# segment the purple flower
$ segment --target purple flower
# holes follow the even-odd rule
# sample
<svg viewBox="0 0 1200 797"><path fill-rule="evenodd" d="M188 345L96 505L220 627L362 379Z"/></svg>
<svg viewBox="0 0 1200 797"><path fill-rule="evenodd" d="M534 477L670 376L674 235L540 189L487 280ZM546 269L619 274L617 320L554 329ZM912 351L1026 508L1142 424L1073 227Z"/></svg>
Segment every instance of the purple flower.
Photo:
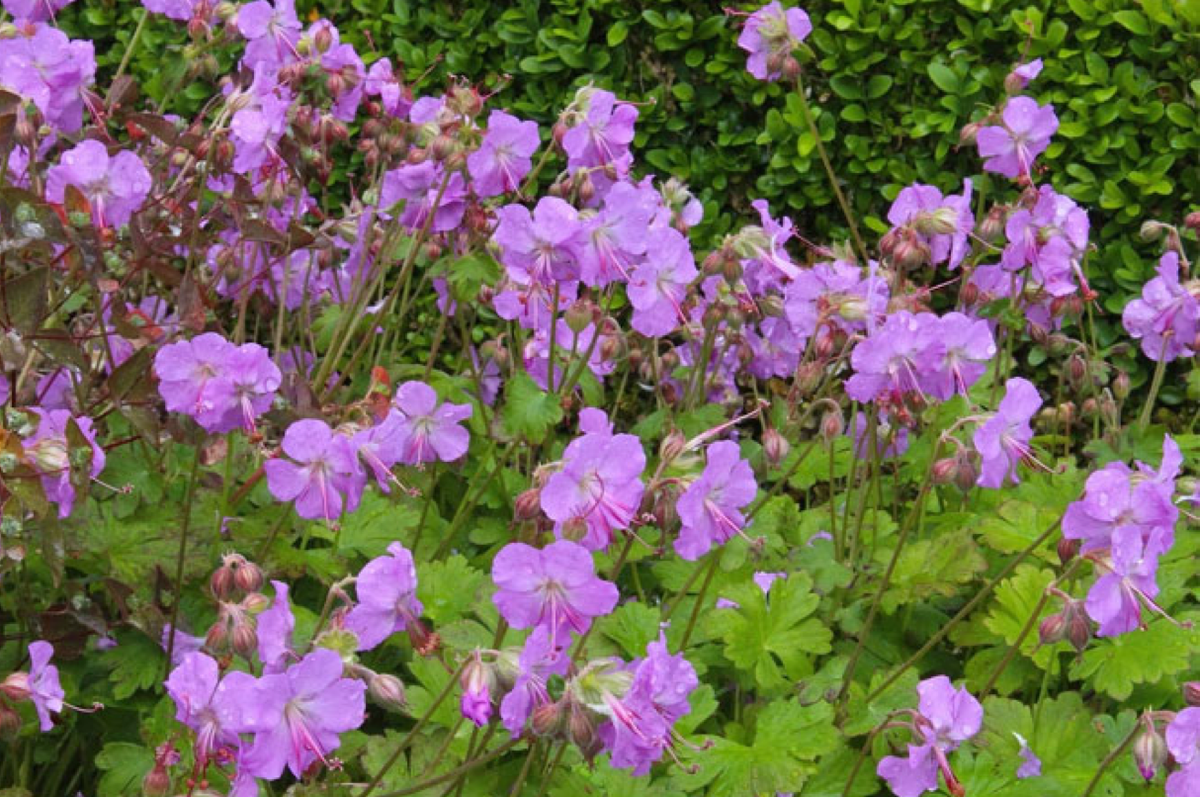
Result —
<svg viewBox="0 0 1200 797"><path fill-rule="evenodd" d="M974 443L982 458L982 467L977 484L998 490L1007 479L1019 484L1017 466L1020 462L1031 458L1029 442L1033 434L1029 421L1041 406L1042 402L1037 390L1028 380L1018 377L1007 380L1005 394L996 414L975 430Z"/></svg>
<svg viewBox="0 0 1200 797"><path fill-rule="evenodd" d="M617 587L595 576L592 554L580 544L561 539L540 550L521 543L510 543L498 552L493 562L492 577L497 587L493 600L503 618L513 627L519 629L543 627L550 633L549 643L552 648L569 640L571 632L584 633L590 626L592 619L612 612L619 597Z"/></svg>
<svg viewBox="0 0 1200 797"><path fill-rule="evenodd" d="M1141 298L1132 300L1125 308L1122 315L1123 325L1132 337L1141 341L1142 352L1153 361L1165 360L1169 362L1178 358L1192 355L1200 323L1200 306L1189 285L1181 285L1179 278L1179 255L1173 251L1168 251L1161 257L1157 270L1158 275L1143 286Z"/></svg>
<svg viewBox="0 0 1200 797"><path fill-rule="evenodd" d="M333 32L334 44L320 56L320 66L326 76L326 88L333 96L334 103L330 112L333 117L344 122L353 122L364 93L366 73L363 63L353 46L347 43L339 43L336 29L325 20L316 23L313 28L323 23Z"/></svg>
<svg viewBox="0 0 1200 797"><path fill-rule="evenodd" d="M1020 64L1011 71L1005 80L1005 86L1009 93L1016 93L1025 89L1030 82L1039 75L1043 67L1042 59L1038 58L1029 62Z"/></svg>
<svg viewBox="0 0 1200 797"><path fill-rule="evenodd" d="M1024 779L1041 776L1042 772L1042 764L1039 758L1032 750L1025 739L1021 735L1014 732L1019 745L1019 750L1018 754L1021 760L1016 773L1017 779Z"/></svg>
<svg viewBox="0 0 1200 797"><path fill-rule="evenodd" d="M257 618L257 627L258 653L265 673L275 673L282 672L295 655L292 649L292 639L295 623L295 619L290 606L288 586L283 582L272 580L275 591L275 597L270 607Z"/></svg>
<svg viewBox="0 0 1200 797"><path fill-rule="evenodd" d="M3 0L3 7L16 21L30 23L44 22L53 20L58 11L70 4L74 0Z"/></svg>
<svg viewBox="0 0 1200 797"><path fill-rule="evenodd" d="M1177 713L1166 728L1165 737L1168 751L1181 768L1169 776L1166 783L1166 797L1197 797L1200 793L1200 708L1188 707Z"/></svg>
<svg viewBox="0 0 1200 797"><path fill-rule="evenodd" d="M0 50L0 85L33 102L49 124L59 132L69 134L77 133L82 126L84 105L83 96L85 88L93 83L96 66L92 41L70 40L62 31L47 25L37 25L30 36L5 39Z"/></svg>
<svg viewBox="0 0 1200 797"><path fill-rule="evenodd" d="M870 402L883 395L893 400L910 393L921 395L931 382L933 375L947 356L940 320L931 313L912 314L906 311L897 311L889 316L884 324L854 348L850 359L855 372L844 387L851 398L862 403Z"/></svg>
<svg viewBox="0 0 1200 797"><path fill-rule="evenodd" d="M65 189L69 185L78 189L89 202L93 223L98 227L119 227L126 224L148 195L151 187L151 176L139 156L125 149L110 158L104 145L93 139L87 139L62 155L59 163L48 170L46 177L46 199L57 204L65 203Z"/></svg>
<svg viewBox="0 0 1200 797"><path fill-rule="evenodd" d="M974 319L957 312L952 312L940 317L938 325L944 347L943 359L938 368L926 381L929 393L938 400L947 400L957 393L966 396L970 388L987 371L987 363L995 356L997 351L991 330L987 321L982 319Z"/></svg>
<svg viewBox="0 0 1200 797"><path fill-rule="evenodd" d="M614 168L618 178L626 175L633 160L628 147L634 138L634 125L638 116L638 109L631 104L618 102L614 94L602 89L586 87L577 93L576 103L580 108L576 115L575 122L564 134L562 145L568 156L568 169L610 166Z"/></svg>
<svg viewBox="0 0 1200 797"><path fill-rule="evenodd" d="M175 719L196 732L195 747L196 760L202 765L226 752L231 753L240 747L238 733L242 728L243 700L247 692L254 689L255 679L247 673L234 671L221 680L217 661L200 652L191 652L182 657L181 663L172 670L165 684L166 690L176 704Z"/></svg>
<svg viewBox="0 0 1200 797"><path fill-rule="evenodd" d="M908 448L908 428L899 425L894 432L890 417L885 412L879 411L876 427L876 446L879 456L885 459L901 456ZM869 423L864 412L858 412L850 421L846 430L846 435L854 440L854 453L857 459L871 459L871 454L869 450L871 444Z"/></svg>
<svg viewBox="0 0 1200 797"><path fill-rule="evenodd" d="M1001 114L1002 126L985 126L979 130L976 138L980 156L986 159L983 165L984 169L1015 179L1019 176L1029 177L1034 159L1046 149L1051 138L1058 128L1058 121L1051 103L1041 107L1032 98L1017 96L1008 100Z"/></svg>
<svg viewBox="0 0 1200 797"><path fill-rule="evenodd" d="M366 477L358 464L354 448L348 438L333 431L323 420L303 419L290 424L281 443L283 453L291 459L277 458L269 460L264 464L269 490L278 501L294 501L297 513L301 518L334 521L344 510L352 511L358 506Z"/></svg>
<svg viewBox="0 0 1200 797"><path fill-rule="evenodd" d="M915 183L901 190L888 212L888 220L893 226L910 225L929 248L933 266L945 262L951 270L957 268L969 250L968 236L974 229L974 215L970 206L972 184L969 179L964 179L963 194L943 197L937 187Z"/></svg>
<svg viewBox="0 0 1200 797"><path fill-rule="evenodd" d="M1166 783L1166 797L1200 797L1200 764L1193 763L1182 767L1168 776Z"/></svg>
<svg viewBox="0 0 1200 797"><path fill-rule="evenodd" d="M390 59L384 57L373 63L367 73L364 89L368 96L378 96L384 111L391 117L401 119L405 118L412 105L412 92L395 77Z"/></svg>
<svg viewBox="0 0 1200 797"><path fill-rule="evenodd" d="M500 249L500 260L511 280L521 285L527 286L534 283L549 286L557 281L574 280L580 278L575 246L582 233L576 209L562 199L547 196L539 200L532 213L522 205L505 205L496 212L498 222L492 237Z"/></svg>
<svg viewBox="0 0 1200 797"><path fill-rule="evenodd" d="M443 166L431 159L418 164L406 164L385 173L380 190L379 202L381 210L390 208L403 199L405 203L399 218L401 223L411 230L419 230L424 226L431 210L435 214L430 229L434 232L446 232L456 229L461 222L466 206L466 188L461 174L457 171L450 173L448 180Z"/></svg>
<svg viewBox="0 0 1200 797"><path fill-rule="evenodd" d="M410 436L405 424L405 417L396 409L389 409L384 419L380 422L352 436L352 443L363 463L371 470L381 490L385 493L390 493L392 484L400 483L390 469L395 465L405 460L406 446Z"/></svg>
<svg viewBox="0 0 1200 797"><path fill-rule="evenodd" d="M669 655L665 638L660 631L659 639L648 644L646 657L633 664L633 681L627 693L618 700L608 693L604 696L610 720L598 728L598 735L611 754L610 764L617 768L632 768L634 776L646 775L652 764L660 759L664 751L672 745L672 727L678 719L690 712L689 695L698 685L698 678L693 667L682 654Z"/></svg>
<svg viewBox="0 0 1200 797"><path fill-rule="evenodd" d="M532 166L532 155L538 148L540 141L536 122L521 120L503 111L493 110L488 117L487 129L479 148L467 156L467 166L473 182L473 188L478 196L485 198L516 191Z"/></svg>
<svg viewBox="0 0 1200 797"><path fill-rule="evenodd" d="M247 343L231 349L225 362L225 371L207 385L206 397L212 404L212 409L200 414L196 419L206 431L224 433L240 427L251 433L256 433L256 418L271 408L283 376L265 348L254 343Z"/></svg>
<svg viewBox="0 0 1200 797"><path fill-rule="evenodd" d="M339 734L359 727L364 720L366 686L362 681L342 677L343 667L341 656L330 649L316 649L283 673L265 676L260 680L262 693L271 697L252 709L252 723L257 731L252 745L243 758L243 766L250 775L271 780L279 778L285 767L298 779L315 760L329 765L327 755L339 746Z"/></svg>
<svg viewBox="0 0 1200 797"><path fill-rule="evenodd" d="M745 23L737 41L738 46L749 54L747 69L758 80L777 81L781 75L784 61L792 52L812 31L812 25L807 14L799 8L789 8L785 11L778 0L774 0L749 16Z"/></svg>
<svg viewBox="0 0 1200 797"><path fill-rule="evenodd" d="M73 451L73 444L67 434L72 424L91 448L91 461L87 476L93 480L98 477L105 467L106 458L104 450L96 443L92 420L85 416L74 417L68 410L54 410L48 411L32 406L31 411L38 416L39 422L36 430L31 436L23 441L24 450L40 477L41 484L47 500L58 505L60 518L66 518L71 514L76 496L76 491L71 478Z"/></svg>
<svg viewBox="0 0 1200 797"><path fill-rule="evenodd" d="M584 434L569 444L564 452L561 470L550 476L541 492L540 504L547 516L555 522L555 535L562 539L567 524L582 520L586 525L586 532L580 541L590 550L602 550L610 544L613 531L628 528L636 515L645 489L640 477L645 467L645 455L638 437L627 434L613 434L604 413L598 410L584 410L579 419Z"/></svg>
<svg viewBox="0 0 1200 797"><path fill-rule="evenodd" d="M559 318L556 324L554 383L561 386L565 377L564 368L586 354L588 368L599 381L615 370L615 362L604 356L605 341L613 337L611 333L602 331L599 340L593 343L596 329L595 323L589 323L577 332L570 327L565 318ZM545 390L550 369L550 342L549 329L540 329L527 341L522 353L525 370L538 386Z"/></svg>
<svg viewBox="0 0 1200 797"><path fill-rule="evenodd" d="M552 644L548 627L539 625L530 633L518 658L519 673L511 689L500 702L500 714L503 725L514 738L521 735L529 717L535 709L550 702L551 699L545 681L551 674L566 675L569 659L561 654L567 639L556 647Z"/></svg>
<svg viewBox="0 0 1200 797"><path fill-rule="evenodd" d="M160 14L177 21L186 22L192 19L195 9L195 0L142 0L142 4L148 12Z"/></svg>
<svg viewBox="0 0 1200 797"><path fill-rule="evenodd" d="M1162 462L1157 472L1140 463L1138 473L1119 461L1111 463L1088 476L1083 498L1069 505L1063 519L1062 528L1064 538L1083 541L1079 552L1083 554L1110 549L1118 535L1132 533L1146 540L1155 538L1169 547L1173 539L1173 530L1179 514L1173 500L1175 485L1174 480L1182 463L1182 453L1170 435L1164 438Z"/></svg>
<svg viewBox="0 0 1200 797"><path fill-rule="evenodd" d="M831 263L819 263L809 269L802 269L795 279L787 285L784 296L785 316L797 335L805 339L817 335L817 342L827 339L834 330L841 330L848 334L874 328L875 321L885 315L889 297L887 283L877 276L864 277L862 267L843 261L836 261Z"/></svg>
<svg viewBox="0 0 1200 797"><path fill-rule="evenodd" d="M172 630L172 626L169 622L164 624L159 641L160 646L165 654L172 645L172 636L174 640L172 655L172 666L178 666L186 654L201 651L205 645L205 639L188 633L180 629Z"/></svg>
<svg viewBox="0 0 1200 797"><path fill-rule="evenodd" d="M470 405L445 402L438 406L436 393L432 387L420 381L407 381L397 388L394 403L401 417L398 433L402 452L399 461L412 466L436 461L451 462L463 456L469 447L469 431L458 424L471 416L473 409Z"/></svg>
<svg viewBox="0 0 1200 797"><path fill-rule="evenodd" d="M356 583L357 604L346 617L345 624L358 638L358 650L368 650L377 646L394 633L417 625L423 606L416 596L417 576L411 552L398 542L393 542L387 547L388 555L375 558L366 564L358 575Z"/></svg>
<svg viewBox="0 0 1200 797"><path fill-rule="evenodd" d="M777 289L787 280L793 280L800 276L801 271L790 259L784 246L795 234L792 221L787 216L778 221L770 216L768 201L761 199L752 201L751 206L759 213L761 226L752 225L745 227L739 235L739 240L749 256L743 260L745 282L753 295L762 295L771 289Z"/></svg>
<svg viewBox="0 0 1200 797"><path fill-rule="evenodd" d="M698 275L692 251L685 236L669 228L664 228L649 238L645 259L632 273L626 290L629 301L634 309L630 323L636 331L649 337L659 337L669 334L687 320L682 308L689 287Z"/></svg>
<svg viewBox="0 0 1200 797"><path fill-rule="evenodd" d="M159 390L168 411L184 413L196 418L213 411L217 405L212 396L212 383L229 372L228 364L235 347L218 333L202 333L191 340L180 341L163 347L156 355L154 367L160 381Z"/></svg>
<svg viewBox="0 0 1200 797"><path fill-rule="evenodd" d="M238 31L249 41L241 62L247 67L256 70L260 64L274 71L282 66L300 60L296 48L302 27L296 14L293 0L278 0L273 4L265 0L254 0L238 8L236 23Z"/></svg>
<svg viewBox="0 0 1200 797"><path fill-rule="evenodd" d="M38 640L29 645L30 666L27 678L28 697L33 703L39 719L41 732L53 730L51 712L58 713L63 710L65 693L60 683L58 670L56 666L49 663L55 649L49 642Z"/></svg>
<svg viewBox="0 0 1200 797"><path fill-rule="evenodd" d="M950 793L961 793L961 787L950 768L946 754L979 732L983 716L982 705L963 688L956 690L946 676L935 676L919 683L917 688L920 697L918 711L913 721L914 739L919 739L922 744L909 744L907 757L887 756L878 763L877 773L898 797L913 797L938 788L938 771L943 773Z"/></svg>
<svg viewBox="0 0 1200 797"><path fill-rule="evenodd" d="M583 222L583 230L577 244L577 251L581 280L585 285L600 288L614 281L628 282L631 270L647 251L650 225L659 206L660 198L652 188L640 188L628 182L617 182L605 195L603 209Z"/></svg>
<svg viewBox="0 0 1200 797"><path fill-rule="evenodd" d="M707 446L705 471L679 496L676 507L681 523L681 531L674 543L675 550L685 560L693 561L708 552L714 544L722 545L737 534L741 534L746 522L741 510L752 501L757 491L757 485L748 462L742 459L737 444L730 441L719 441Z"/></svg>
<svg viewBox="0 0 1200 797"><path fill-rule="evenodd" d="M1160 591L1155 580L1159 555L1170 546L1171 529L1156 527L1147 538L1138 529L1126 527L1114 533L1108 555L1098 563L1108 571L1093 584L1087 595L1085 606L1088 616L1099 624L1097 635L1103 637L1120 635L1143 627L1141 608L1143 602L1158 610L1153 600Z"/></svg>
<svg viewBox="0 0 1200 797"><path fill-rule="evenodd" d="M279 158L276 147L287 128L287 113L292 99L287 89L279 85L277 75L271 66L265 63L260 63L255 67L253 83L240 97L230 123L230 137L235 146L233 170L240 174L248 174ZM256 0L255 6L263 0Z"/></svg>

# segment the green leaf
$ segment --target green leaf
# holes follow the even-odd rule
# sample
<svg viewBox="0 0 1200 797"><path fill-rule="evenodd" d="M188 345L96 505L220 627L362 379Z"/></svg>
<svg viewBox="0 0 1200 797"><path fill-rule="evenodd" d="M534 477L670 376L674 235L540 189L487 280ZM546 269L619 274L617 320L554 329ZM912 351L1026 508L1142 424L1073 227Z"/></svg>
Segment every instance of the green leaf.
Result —
<svg viewBox="0 0 1200 797"><path fill-rule="evenodd" d="M424 615L439 626L459 620L469 615L476 606L491 606L491 601L480 597L480 590L484 583L489 581L483 572L470 566L463 556L456 554L443 561L436 561L418 566L418 596L424 608Z"/></svg>
<svg viewBox="0 0 1200 797"><path fill-rule="evenodd" d="M105 660L112 668L109 678L113 685L113 695L119 700L125 700L137 692L155 687L161 681L165 659L164 650L140 632L131 632L120 636L120 644L104 653Z"/></svg>
<svg viewBox="0 0 1200 797"><path fill-rule="evenodd" d="M891 585L885 594L881 605L885 612L891 613L902 604L925 600L934 595L953 596L960 586L970 582L987 567L987 561L966 529L941 535L936 539L925 539L909 544L902 550L892 577Z"/></svg>
<svg viewBox="0 0 1200 797"><path fill-rule="evenodd" d="M364 494L358 510L343 517L341 528L337 535L338 554L344 555L357 554L370 558L384 555L389 544L409 538L415 530L420 520L420 509L410 501L402 498L398 501L373 490L368 490ZM427 517L426 523L432 523L431 519Z"/></svg>
<svg viewBox="0 0 1200 797"><path fill-rule="evenodd" d="M97 790L97 797L123 797L128 794L141 794L141 781L154 764L154 757L151 751L140 745L122 742L106 743L95 759L95 766L104 773L100 779Z"/></svg>
<svg viewBox="0 0 1200 797"><path fill-rule="evenodd" d="M958 75L950 68L939 62L931 62L927 68L927 73L936 86L944 92L948 94L957 94L960 88L960 81Z"/></svg>
<svg viewBox="0 0 1200 797"><path fill-rule="evenodd" d="M817 769L811 762L837 746L838 734L833 722L833 709L827 702L803 707L793 700L771 702L758 716L752 745L740 744L727 736L709 737L711 748L699 750L681 749L686 760L697 765L697 771L675 776L673 780L691 793L707 786L707 797L742 797L767 793L798 792Z"/></svg>
<svg viewBox="0 0 1200 797"><path fill-rule="evenodd" d="M738 604L740 608L720 610L713 618L725 646L725 655L737 668L753 672L756 681L763 690L777 692L787 688L790 682L811 673L812 667L808 654L829 653L832 633L819 619L811 617L820 600L811 590L811 578L805 573L792 573L787 578L775 579L767 596L752 580L727 589L723 595Z"/></svg>
<svg viewBox="0 0 1200 797"><path fill-rule="evenodd" d="M606 40L609 47L615 47L621 44L626 38L629 32L628 25L623 21L618 21L611 26L606 35Z"/></svg>
<svg viewBox="0 0 1200 797"><path fill-rule="evenodd" d="M596 630L617 643L628 657L644 656L647 644L657 638L661 619L661 611L638 601L631 601L620 606L613 612L597 622Z"/></svg>
<svg viewBox="0 0 1200 797"><path fill-rule="evenodd" d="M1150 625L1148 629L1092 641L1083 655L1070 669L1072 679L1087 679L1094 688L1118 700L1129 698L1135 684L1152 684L1188 669L1191 651L1200 644L1200 632L1184 629L1166 620L1159 620Z"/></svg>
<svg viewBox="0 0 1200 797"><path fill-rule="evenodd" d="M1143 36L1148 35L1150 31L1148 20L1141 12L1130 9L1118 11L1113 14L1114 19L1128 30L1138 35Z"/></svg>
<svg viewBox="0 0 1200 797"><path fill-rule="evenodd" d="M525 437L529 442L539 443L544 439L548 431L562 419L563 413L559 397L541 390L528 374L520 373L508 382L505 389L505 404L501 414L505 430L511 435Z"/></svg>

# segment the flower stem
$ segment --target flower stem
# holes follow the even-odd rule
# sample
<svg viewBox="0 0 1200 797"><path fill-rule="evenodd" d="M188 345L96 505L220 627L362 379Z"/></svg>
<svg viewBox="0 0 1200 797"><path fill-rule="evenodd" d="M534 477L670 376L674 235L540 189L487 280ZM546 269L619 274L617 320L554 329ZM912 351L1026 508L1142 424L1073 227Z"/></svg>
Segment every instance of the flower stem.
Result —
<svg viewBox="0 0 1200 797"><path fill-rule="evenodd" d="M449 678L445 686L407 734L401 739L393 753L368 784L358 797L368 797L378 787L380 783L437 709L457 686L461 673L470 659L466 658ZM383 797L394 797L415 792L449 779L446 775L441 777L421 784L418 787L391 793ZM484 762L481 758L475 762L475 766ZM457 769L447 775L456 775Z"/></svg>
<svg viewBox="0 0 1200 797"><path fill-rule="evenodd" d="M842 191L825 148L806 96L801 76L797 75L796 80L796 93L799 97L802 113L810 132L814 139L816 148L831 186L848 224L853 239L864 266L868 265L870 261L866 247L859 233L858 228L854 215L846 198Z"/></svg>
<svg viewBox="0 0 1200 797"><path fill-rule="evenodd" d="M680 650L686 649L696 623L707 593L716 572L720 556L714 554L707 569L704 580L702 584L682 638L680 642Z"/></svg>
<svg viewBox="0 0 1200 797"><path fill-rule="evenodd" d="M112 79L112 86L123 75L128 66L132 56L137 47L148 18L151 13L143 8L143 12L125 50L117 70Z"/></svg>
<svg viewBox="0 0 1200 797"><path fill-rule="evenodd" d="M203 447L197 445L185 496L183 516L181 523L180 542L177 556L174 583L174 599L171 614L171 628L168 639L165 669L167 679L170 675L177 633L178 615L181 602L184 570L194 495L197 484Z"/></svg>
<svg viewBox="0 0 1200 797"><path fill-rule="evenodd" d="M989 597L997 586L1014 571L1017 566L1048 540L1053 533L1058 530L1061 520L1061 515L1042 534L1019 553L996 575L933 636L917 651L905 661L879 686L866 696L865 701L868 705L878 698L908 670L919 661L943 639L984 600Z"/></svg>
<svg viewBox="0 0 1200 797"><path fill-rule="evenodd" d="M1138 420L1139 430L1144 431L1149 424L1154 406L1165 374L1166 360L1165 354L1169 338L1164 337L1160 355L1152 379L1150 389Z"/></svg>
<svg viewBox="0 0 1200 797"><path fill-rule="evenodd" d="M1142 727L1141 722L1135 722L1133 727L1117 746L1110 751L1100 763L1093 776L1079 797L1089 797L1099 783L1103 775L1115 760L1124 752L1137 736Z"/></svg>
<svg viewBox="0 0 1200 797"><path fill-rule="evenodd" d="M379 797L404 797L447 782L458 779L477 768L495 759L507 752L520 743L521 739L511 739L493 750L458 767L443 774L418 783L407 786L401 789L385 793ZM370 792L363 792L364 796Z"/></svg>

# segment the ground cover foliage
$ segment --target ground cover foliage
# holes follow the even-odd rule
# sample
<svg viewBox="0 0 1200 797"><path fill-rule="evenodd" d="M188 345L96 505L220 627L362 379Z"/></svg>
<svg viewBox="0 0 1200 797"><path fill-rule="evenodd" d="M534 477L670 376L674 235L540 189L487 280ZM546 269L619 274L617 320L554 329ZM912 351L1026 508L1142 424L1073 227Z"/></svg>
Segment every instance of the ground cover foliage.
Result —
<svg viewBox="0 0 1200 797"><path fill-rule="evenodd" d="M8 0L0 34L0 400L0 795L515 795L1197 795L1200 788L1195 417L1160 409L1187 391L1200 328L1200 285L1190 275L1200 224L1172 159L1139 195L1166 199L1105 204L1107 185L1129 177L1120 162L1068 159L1066 141L1103 139L1050 86L1074 55L1044 15L1005 16L978 39L1008 38L997 81L961 60L930 60L925 71L947 97L871 124L905 131L906 184L862 182L849 131L887 108L897 79L864 53L867 80L826 84L832 40L876 33L872 5L814 14L774 3L695 18L620 9L604 34L613 51L569 46L570 32L544 25L535 36L560 59L602 60L649 24L654 48L738 85L766 111L753 135L772 165L693 167L656 147L702 88L667 79L676 115L596 84L567 88L550 58L522 56L522 73L547 76L515 93L488 80L505 62L468 59L452 29L419 47L373 29L370 49L318 14L303 19L288 1L149 0L116 49L83 38L124 7ZM1165 70L1187 69L1189 4L1147 3L1138 8L1069 7ZM505 12L500 41L521 43L523 5ZM1191 90L1159 104L1174 123L1195 108ZM412 79L440 54L455 77ZM724 55L710 62L690 55L693 37ZM1131 277L1097 266L1116 248ZM147 61L170 50L182 57L152 75ZM1106 187L1088 194L1078 164Z"/></svg>

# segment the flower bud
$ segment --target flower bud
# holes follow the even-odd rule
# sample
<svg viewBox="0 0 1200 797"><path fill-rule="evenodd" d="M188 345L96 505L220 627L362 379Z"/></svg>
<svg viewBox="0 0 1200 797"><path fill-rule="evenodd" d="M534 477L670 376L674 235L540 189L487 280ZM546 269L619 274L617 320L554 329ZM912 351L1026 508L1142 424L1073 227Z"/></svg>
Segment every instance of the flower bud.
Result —
<svg viewBox="0 0 1200 797"><path fill-rule="evenodd" d="M564 523L562 529L562 538L574 542L580 542L588 535L588 528L586 520L581 517L574 517Z"/></svg>
<svg viewBox="0 0 1200 797"><path fill-rule="evenodd" d="M245 562L236 569L234 573L234 582L238 589L244 592L249 593L257 592L262 586L264 582L263 574L260 568L255 564L251 562Z"/></svg>
<svg viewBox="0 0 1200 797"><path fill-rule="evenodd" d="M1095 398L1089 397L1082 402L1081 409L1082 414L1087 417L1093 417L1099 412L1099 405Z"/></svg>
<svg viewBox="0 0 1200 797"><path fill-rule="evenodd" d="M960 131L959 142L961 146L969 146L974 145L978 132L985 125L981 122L970 122L962 127Z"/></svg>
<svg viewBox="0 0 1200 797"><path fill-rule="evenodd" d="M318 53L325 53L329 50L333 43L333 35L328 25L323 25L318 29L313 37L313 44Z"/></svg>
<svg viewBox="0 0 1200 797"><path fill-rule="evenodd" d="M976 234L987 243L993 243L1004 233L1008 208L1000 205L992 207L976 229Z"/></svg>
<svg viewBox="0 0 1200 797"><path fill-rule="evenodd" d="M0 702L0 740L9 740L14 739L21 729L23 724L20 714L14 709Z"/></svg>
<svg viewBox="0 0 1200 797"><path fill-rule="evenodd" d="M971 451L963 449L955 453L956 469L955 484L963 493L967 493L975 487L979 475L976 455Z"/></svg>
<svg viewBox="0 0 1200 797"><path fill-rule="evenodd" d="M958 473L958 464L956 458L952 457L948 457L937 460L934 464L932 470L932 479L935 484L944 485L956 481Z"/></svg>
<svg viewBox="0 0 1200 797"><path fill-rule="evenodd" d="M253 624L249 622L239 622L234 627L232 637L232 647L235 652L247 659L251 658L257 650L258 642L256 630Z"/></svg>
<svg viewBox="0 0 1200 797"><path fill-rule="evenodd" d="M558 734L563 730L564 720L564 713L559 703L548 702L539 706L532 712L531 725L533 732L539 736L553 736Z"/></svg>
<svg viewBox="0 0 1200 797"><path fill-rule="evenodd" d="M171 778L165 767L157 762L153 767L144 777L142 781L142 794L146 797L165 797L171 790Z"/></svg>
<svg viewBox="0 0 1200 797"><path fill-rule="evenodd" d="M541 512L540 503L540 489L535 487L523 491L516 499L514 503L514 519L517 521L526 521L531 520L539 516Z"/></svg>
<svg viewBox="0 0 1200 797"><path fill-rule="evenodd" d="M1184 225L1200 235L1200 211L1194 211L1186 215L1184 221Z"/></svg>
<svg viewBox="0 0 1200 797"><path fill-rule="evenodd" d="M205 641L205 647L215 653L220 653L224 651L228 643L228 630L227 623L224 619L220 619L211 626L206 634Z"/></svg>
<svg viewBox="0 0 1200 797"><path fill-rule="evenodd" d="M1113 394L1118 401L1124 401L1128 396L1131 390L1130 377L1125 371L1119 370L1114 378L1112 385L1112 390Z"/></svg>
<svg viewBox="0 0 1200 797"><path fill-rule="evenodd" d="M1152 722L1145 722L1143 731L1134 742L1133 749L1133 756L1139 772L1146 781L1152 780L1160 769L1166 764L1168 756L1168 749L1164 737L1157 731Z"/></svg>
<svg viewBox="0 0 1200 797"><path fill-rule="evenodd" d="M913 224L920 233L928 235L946 235L954 233L958 230L958 211L952 207L944 206L930 212L919 213Z"/></svg>
<svg viewBox="0 0 1200 797"><path fill-rule="evenodd" d="M263 594L254 592L246 595L242 600L240 605L244 611L251 615L256 615L266 610L270 605L270 600Z"/></svg>
<svg viewBox="0 0 1200 797"><path fill-rule="evenodd" d="M1146 241L1154 241L1161 237L1167 226L1160 222L1151 220L1147 220L1141 226L1139 234L1142 239Z"/></svg>
<svg viewBox="0 0 1200 797"><path fill-rule="evenodd" d="M586 171L577 176L576 188L580 204L587 205L594 199L596 191L592 178Z"/></svg>
<svg viewBox="0 0 1200 797"><path fill-rule="evenodd" d="M374 701L389 710L400 711L407 706L405 689L400 679L393 675L381 673L377 673L368 679L368 693Z"/></svg>
<svg viewBox="0 0 1200 797"><path fill-rule="evenodd" d="M1082 389L1084 380L1087 373L1087 365L1083 358L1078 354L1074 354L1068 359L1066 376L1069 384L1076 390Z"/></svg>
<svg viewBox="0 0 1200 797"><path fill-rule="evenodd" d="M687 441L681 431L674 429L661 442L659 448L659 456L661 461L668 462L672 461L684 451Z"/></svg>
<svg viewBox="0 0 1200 797"><path fill-rule="evenodd" d="M1073 559L1078 553L1080 546L1080 541L1076 539L1069 539L1062 536L1057 545L1057 554L1061 564L1065 565Z"/></svg>
<svg viewBox="0 0 1200 797"><path fill-rule="evenodd" d="M843 417L840 411L829 410L823 415L820 425L820 434L824 441L828 444L843 434L845 426Z"/></svg>
<svg viewBox="0 0 1200 797"><path fill-rule="evenodd" d="M1185 702L1188 706L1195 707L1200 706L1200 681L1191 681L1185 683L1182 688L1183 697Z"/></svg>
<svg viewBox="0 0 1200 797"><path fill-rule="evenodd" d="M783 435L773 428L769 428L764 432L763 441L763 450L766 461L773 468L778 468L790 451L790 444Z"/></svg>
<svg viewBox="0 0 1200 797"><path fill-rule="evenodd" d="M1082 652L1086 647L1092 636L1092 625L1084 609L1084 602L1079 600L1070 600L1064 608L1064 614L1067 620L1067 640L1078 652Z"/></svg>
<svg viewBox="0 0 1200 797"><path fill-rule="evenodd" d="M1067 620L1060 612L1048 616L1041 621L1038 628L1039 642L1043 645L1048 645L1063 641L1067 638Z"/></svg>
<svg viewBox="0 0 1200 797"><path fill-rule="evenodd" d="M913 233L897 243L893 253L892 262L901 269L912 270L928 263L931 259L931 251L928 245Z"/></svg>
<svg viewBox="0 0 1200 797"><path fill-rule="evenodd" d="M29 700L31 693L28 674L22 671L18 671L9 674L2 683L0 681L0 693L14 702Z"/></svg>
<svg viewBox="0 0 1200 797"><path fill-rule="evenodd" d="M217 600L222 601L227 600L232 594L234 586L234 571L226 565L223 565L215 570L210 578L210 590L212 594Z"/></svg>
<svg viewBox="0 0 1200 797"><path fill-rule="evenodd" d="M570 739L582 752L590 749L596 741L596 727L594 721L585 707L575 702L572 702L567 725L567 731Z"/></svg>
<svg viewBox="0 0 1200 797"><path fill-rule="evenodd" d="M859 297L850 296L839 302L837 308L838 315L843 319L850 322L863 321L868 317L870 309L868 303L863 299Z"/></svg>

